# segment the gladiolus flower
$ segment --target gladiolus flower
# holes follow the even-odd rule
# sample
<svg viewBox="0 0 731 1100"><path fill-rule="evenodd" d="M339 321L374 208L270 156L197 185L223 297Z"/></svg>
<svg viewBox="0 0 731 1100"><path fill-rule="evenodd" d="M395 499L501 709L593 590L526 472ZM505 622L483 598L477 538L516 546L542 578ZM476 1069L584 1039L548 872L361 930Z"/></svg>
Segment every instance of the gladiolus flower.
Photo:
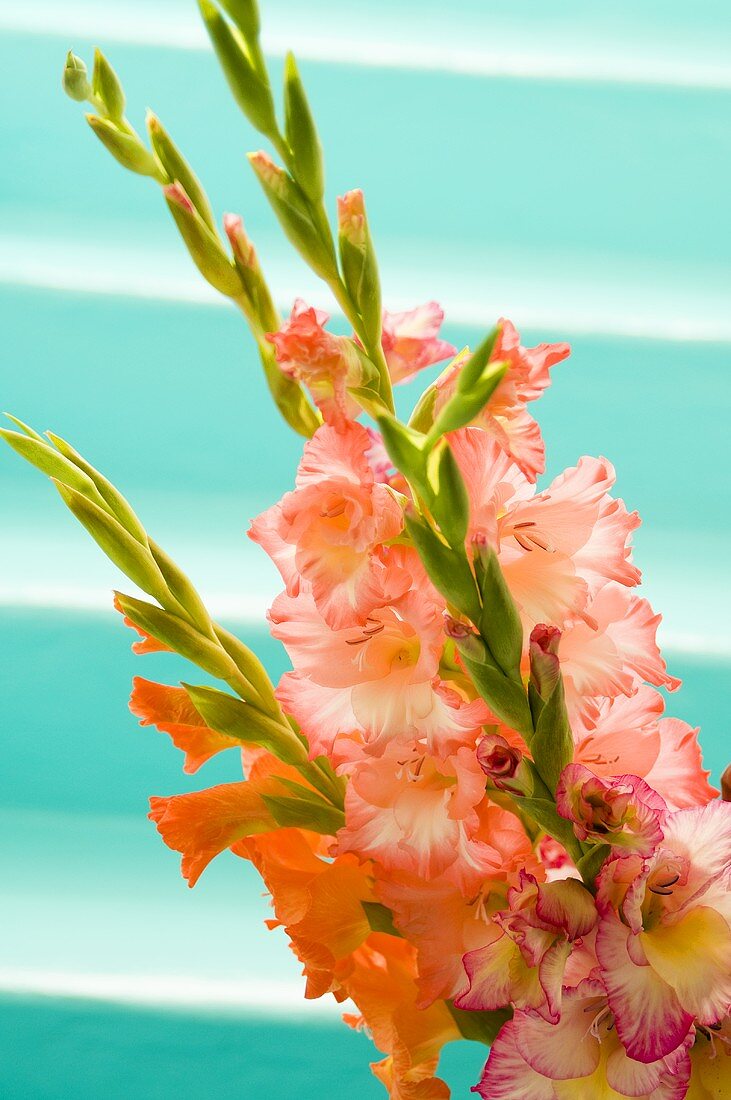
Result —
<svg viewBox="0 0 731 1100"><path fill-rule="evenodd" d="M602 983L591 977L565 993L561 1020L554 1024L522 1012L516 1012L514 1019L504 1025L494 1043L482 1078L475 1091L486 1100L622 1100L683 1100L690 1076L689 1035L673 1054L648 1063L637 1062L628 1057L618 1037Z"/></svg>
<svg viewBox="0 0 731 1100"><path fill-rule="evenodd" d="M667 809L664 800L637 775L622 775L609 780L601 779L582 764L572 763L564 767L556 791L556 808L561 815L573 823L574 832L579 840L601 843L649 856L663 837L662 828Z"/></svg>
<svg viewBox="0 0 731 1100"><path fill-rule="evenodd" d="M555 1023L561 1016L561 991L564 969L574 941L588 934L596 924L597 914L592 896L582 884L571 878L540 885L532 875L523 873L519 887L508 892L509 908L493 916L492 941L483 948L466 954L463 961L469 980L469 990L457 999L458 1006L466 1009L485 1010L497 1009L508 1003Z"/></svg>
<svg viewBox="0 0 731 1100"><path fill-rule="evenodd" d="M538 424L527 412L525 405L538 397L549 384L549 369L571 353L568 344L540 345L529 350L521 346L518 333L510 321L501 319L498 334L489 362L508 363L508 368L485 408L475 422L476 426L492 436L531 483L545 468L544 446ZM458 376L466 361L460 357L453 368L437 382L438 392L435 408L437 414L454 392Z"/></svg>
<svg viewBox="0 0 731 1100"><path fill-rule="evenodd" d="M382 344L392 381L396 383L407 381L420 370L452 356L456 353L456 348L439 338L439 331L445 315L438 303L432 301L408 311L393 313L384 310L382 321Z"/></svg>
<svg viewBox="0 0 731 1100"><path fill-rule="evenodd" d="M593 593L601 595L609 580L624 585L637 585L641 575L631 563L629 538L637 523L636 517L627 513L622 502L611 498L608 491L615 481L614 468L604 459L582 458L575 467L564 472L543 493L535 494L534 488L491 436L476 428L466 428L450 435L451 446L467 487L470 504L470 537L480 533L498 552L502 571L528 632L538 623L561 628L573 618L580 620Z"/></svg>
<svg viewBox="0 0 731 1100"><path fill-rule="evenodd" d="M373 442L365 427L349 421L340 431L325 424L305 446L297 477L297 488L253 522L249 536L262 545L279 567L291 596L297 593L300 577L310 583L314 602L328 625L334 629L365 622L370 607L391 595L400 596L409 580L393 571L388 575L396 582L388 593L387 570L379 547L399 534L403 526L403 513L391 490L376 481L366 455Z"/></svg>
<svg viewBox="0 0 731 1100"><path fill-rule="evenodd" d="M310 307L301 299L296 299L289 320L275 333L267 333L267 339L274 345L277 362L284 373L306 385L326 421L340 427L357 415L360 406L347 393L348 386L356 387L361 383L362 369L358 351L351 340L328 332L324 326L329 318L327 313Z"/></svg>
<svg viewBox="0 0 731 1100"><path fill-rule="evenodd" d="M703 807L676 811L666 817L661 841L648 860L633 856L610 859L600 873L597 902L603 913L597 934L597 957L620 1038L631 1058L648 1063L673 1052L684 1040L693 1021L710 1027L728 1015L731 1004L731 805L716 800Z"/></svg>

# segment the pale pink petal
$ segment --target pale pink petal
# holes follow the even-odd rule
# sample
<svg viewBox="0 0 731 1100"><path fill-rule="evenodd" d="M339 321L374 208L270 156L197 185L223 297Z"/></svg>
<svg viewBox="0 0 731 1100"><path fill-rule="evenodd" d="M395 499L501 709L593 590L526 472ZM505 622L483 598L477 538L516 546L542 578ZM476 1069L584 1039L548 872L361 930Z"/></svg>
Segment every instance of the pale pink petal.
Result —
<svg viewBox="0 0 731 1100"><path fill-rule="evenodd" d="M699 731L681 720L667 717L658 723L659 753L653 766L646 774L647 782L663 796L671 809L682 809L706 804L718 795L718 791L708 783L709 771L702 768L702 755L698 739Z"/></svg>
<svg viewBox="0 0 731 1100"><path fill-rule="evenodd" d="M393 383L406 381L421 369L456 355L456 348L437 337L445 315L438 303L432 301L408 311L397 313L383 312L382 345Z"/></svg>

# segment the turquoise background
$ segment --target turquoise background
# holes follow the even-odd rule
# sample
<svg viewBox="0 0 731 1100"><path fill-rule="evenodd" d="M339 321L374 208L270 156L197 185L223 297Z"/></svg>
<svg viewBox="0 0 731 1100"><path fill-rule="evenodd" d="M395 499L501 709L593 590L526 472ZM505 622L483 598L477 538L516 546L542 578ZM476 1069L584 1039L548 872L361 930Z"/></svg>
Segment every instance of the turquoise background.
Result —
<svg viewBox="0 0 731 1100"><path fill-rule="evenodd" d="M664 614L663 637L671 671L685 680L669 711L701 726L706 758L716 777L728 760L729 564L728 422L731 403L731 232L728 211L731 12L727 4L538 2L376 2L263 3L267 47L278 79L285 44L297 51L327 149L329 197L363 185L392 309L436 298L447 308L446 335L457 344L473 343L501 313L512 317L528 342L569 338L574 352L537 408L547 441L550 477L584 453L607 454L617 466L618 490L646 521L635 542L646 593ZM107 595L121 581L38 476L8 453L0 457L0 661L4 752L0 786L0 1096L14 1098L313 1097L379 1097L368 1070L369 1042L338 1025L337 1012L300 1001L298 967L279 932L267 933L261 885L247 864L224 854L191 893L146 817L147 798L237 778L232 752L186 778L166 738L140 727L124 707L133 674L175 681L185 666L172 656L134 657ZM217 210L242 212L283 308L299 292L324 307L329 302L285 245L243 157L261 143L235 111L187 1L36 3L25 8L0 0L0 306L2 407L66 437L124 490L156 537L190 573L222 618L260 652L275 677L286 662L260 624L277 580L264 556L244 537L249 518L289 488L300 445L274 414L242 320L196 278L153 183L126 174L104 153L58 85L64 52L70 45L89 60L93 43L102 44L123 79L134 124L151 104L200 172ZM445 1052L443 1073L459 1098L478 1077L483 1051L466 1042ZM399 395L406 410L416 395L408 386Z"/></svg>

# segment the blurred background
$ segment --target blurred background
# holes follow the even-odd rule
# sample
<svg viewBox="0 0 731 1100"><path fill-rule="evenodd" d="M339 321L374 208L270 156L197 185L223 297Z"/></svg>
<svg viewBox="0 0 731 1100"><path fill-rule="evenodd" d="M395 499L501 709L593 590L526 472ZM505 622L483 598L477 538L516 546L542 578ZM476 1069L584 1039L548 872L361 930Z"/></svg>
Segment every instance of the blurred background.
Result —
<svg viewBox="0 0 731 1100"><path fill-rule="evenodd" d="M672 672L686 681L669 712L702 726L706 758L716 778L729 757L725 695L730 687L728 438L731 397L731 241L727 185L731 168L731 8L721 0L586 3L579 0L463 0L448 6L434 0L263 0L264 42L278 78L287 46L297 52L325 145L330 196L363 186L391 310L435 298L447 310L446 336L458 345L475 342L501 313L512 318L528 343L569 338L574 350L536 410L547 440L549 477L584 453L607 454L617 466L619 493L645 517L635 545L647 595L666 616L661 635ZM339 1024L335 1005L303 1003L298 967L279 932L266 932L260 882L244 862L223 854L191 893L146 816L147 796L200 788L241 774L233 752L186 778L167 738L137 725L125 706L133 674L175 682L184 666L168 655L135 658L109 595L120 579L39 476L8 452L0 455L0 676L3 705L3 766L0 772L0 1096L16 1098L318 1097L378 1098L382 1091L369 1075L370 1043ZM262 615L278 584L265 556L244 537L249 519L290 486L301 443L276 417L244 322L195 273L154 183L125 173L103 150L59 85L65 52L70 46L90 63L93 44L101 45L125 84L130 120L141 129L145 106L153 107L202 177L217 211L241 212L283 309L297 293L326 308L329 299L286 245L243 155L260 142L233 106L190 0L36 0L26 5L0 0L1 60L0 257L1 405L40 429L51 428L68 439L126 493L153 535L193 577L216 613L262 655L274 677L286 667L283 653L266 635ZM466 1043L445 1053L444 1072L457 1097L466 1097L483 1061L482 1048Z"/></svg>

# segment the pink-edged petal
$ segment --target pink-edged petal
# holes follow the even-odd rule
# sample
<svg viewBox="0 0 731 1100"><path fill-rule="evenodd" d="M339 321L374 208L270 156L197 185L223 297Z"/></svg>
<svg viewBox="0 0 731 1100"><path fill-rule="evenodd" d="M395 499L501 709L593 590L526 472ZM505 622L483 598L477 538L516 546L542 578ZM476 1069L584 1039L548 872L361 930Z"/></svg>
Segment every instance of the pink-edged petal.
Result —
<svg viewBox="0 0 731 1100"><path fill-rule="evenodd" d="M649 965L641 966L632 961L628 949L628 940L634 934L615 917L607 916L600 923L597 934L597 955L602 968L602 978L606 988L610 1006L614 1013L617 1032L629 1056L643 1062L653 1062L677 1049L684 1040L693 1021L693 1015L683 1009L673 989Z"/></svg>
<svg viewBox="0 0 731 1100"><path fill-rule="evenodd" d="M555 1100L555 1093L552 1082L529 1066L521 1054L521 1048L517 1040L515 1021L510 1021L502 1027L491 1049L489 1058L480 1081L473 1089L484 1100Z"/></svg>
<svg viewBox="0 0 731 1100"><path fill-rule="evenodd" d="M587 1077L595 1071L600 1059L599 1042L591 1031L592 1022L604 1006L604 990L598 982L584 982L579 989L565 992L560 1021L552 1024L525 1013L515 1013L515 1032L519 1047L525 1058L535 1071L554 1081Z"/></svg>
<svg viewBox="0 0 731 1100"><path fill-rule="evenodd" d="M483 1011L497 1009L512 1001L514 990L514 969L520 962L520 952L513 940L496 925L490 926L492 940L479 949L465 953L463 963L469 982L469 989L454 1002L462 1009Z"/></svg>
<svg viewBox="0 0 731 1100"><path fill-rule="evenodd" d="M582 883L572 878L539 885L536 904L537 915L545 922L563 930L571 940L586 936L596 925L598 917L593 897Z"/></svg>

